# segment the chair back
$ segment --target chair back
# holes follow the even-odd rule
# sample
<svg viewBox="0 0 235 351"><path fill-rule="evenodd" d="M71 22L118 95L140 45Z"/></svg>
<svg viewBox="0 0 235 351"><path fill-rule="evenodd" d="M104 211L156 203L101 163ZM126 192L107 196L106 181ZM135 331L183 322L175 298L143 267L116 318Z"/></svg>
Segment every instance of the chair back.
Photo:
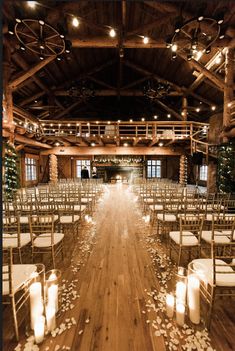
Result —
<svg viewBox="0 0 235 351"><path fill-rule="evenodd" d="M38 215L33 215L29 216L29 222L30 232L33 239L32 244L34 247L34 240L39 236L43 234L43 239L46 241L48 238L49 244L48 246L53 246L54 244L54 214L45 214L41 215L41 213L38 217Z"/></svg>

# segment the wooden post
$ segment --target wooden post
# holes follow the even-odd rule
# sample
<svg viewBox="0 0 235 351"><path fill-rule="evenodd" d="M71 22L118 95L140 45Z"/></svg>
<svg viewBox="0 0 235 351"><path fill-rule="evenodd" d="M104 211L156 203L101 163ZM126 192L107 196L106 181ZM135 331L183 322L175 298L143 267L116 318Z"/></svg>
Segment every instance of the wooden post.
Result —
<svg viewBox="0 0 235 351"><path fill-rule="evenodd" d="M187 120L187 109L188 105L187 98L188 97L184 96L182 98L182 110L181 114L182 116L182 120L185 121Z"/></svg>
<svg viewBox="0 0 235 351"><path fill-rule="evenodd" d="M229 105L232 102L233 98L233 65L234 65L233 61L234 49L230 48L227 48L225 54L225 81L224 96L224 100L223 121L223 129L229 126L230 125L231 117L231 109ZM229 138L225 137L224 136L223 141L223 142L227 142Z"/></svg>
<svg viewBox="0 0 235 351"><path fill-rule="evenodd" d="M8 46L4 46L3 57L3 126L4 128L4 124L10 132L10 141L13 142L14 140L14 131L15 127L13 121L13 105L12 90L9 84L10 80L11 70L11 54L10 49Z"/></svg>

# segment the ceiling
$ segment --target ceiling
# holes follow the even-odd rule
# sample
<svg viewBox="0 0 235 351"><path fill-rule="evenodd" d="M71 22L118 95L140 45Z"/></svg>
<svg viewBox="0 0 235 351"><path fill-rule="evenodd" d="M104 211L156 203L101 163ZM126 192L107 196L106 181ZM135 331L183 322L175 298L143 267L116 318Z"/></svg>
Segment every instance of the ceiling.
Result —
<svg viewBox="0 0 235 351"><path fill-rule="evenodd" d="M171 50L167 48L165 43L166 37L174 32L176 18L181 14L185 20L194 17L202 1L83 1L76 2L66 1L39 1L35 9L30 8L26 2L5 0L3 4L3 21L4 43L11 48L12 80L40 62L39 56L27 50L22 52L17 37L8 33L9 24L20 14L24 18L44 19L46 23L56 28L60 25L66 30L66 38L72 42L71 54L63 54L60 61L55 58L35 74L19 85L13 92L14 104L40 119L109 120L127 120L131 118L138 120L143 117L150 120L156 114L159 120L166 120L169 113L172 120L181 118L183 93L188 97L188 120L206 121L213 112L211 106L216 105L216 112L222 110L223 92L220 87L204 76L199 80L199 84L193 84L200 72L192 63L179 56L173 61ZM205 2L204 14L211 18L220 10L225 12L224 20L225 38L214 43L210 54L201 56L199 64L205 66L210 62L218 51L223 49L223 43L230 43L235 37L235 0L228 1L213 0ZM160 82L171 86L170 94L154 101L145 96L143 92L148 82L156 85ZM221 63L212 65L211 70L219 79L224 80L224 57ZM81 86L93 92L92 97L85 98L79 95ZM71 22L73 16L77 16L80 23L76 29ZM110 27L117 31L117 37L113 38L109 36ZM149 37L148 45L143 44L143 36ZM195 112L200 106L200 113Z"/></svg>

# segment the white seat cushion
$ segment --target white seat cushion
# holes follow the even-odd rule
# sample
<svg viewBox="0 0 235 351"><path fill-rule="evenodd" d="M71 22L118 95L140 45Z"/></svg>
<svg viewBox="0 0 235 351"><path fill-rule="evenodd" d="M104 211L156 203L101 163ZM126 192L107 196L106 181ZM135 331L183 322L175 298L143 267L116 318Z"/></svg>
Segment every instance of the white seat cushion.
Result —
<svg viewBox="0 0 235 351"><path fill-rule="evenodd" d="M51 234L49 233L45 233L41 234L34 239L34 246L37 247L47 247L52 246L51 238ZM54 245L58 244L64 237L64 234L62 233L54 233Z"/></svg>
<svg viewBox="0 0 235 351"><path fill-rule="evenodd" d="M74 207L74 211L76 212L78 211L81 212L79 211L83 212L86 208L86 206L84 205L75 205Z"/></svg>
<svg viewBox="0 0 235 351"><path fill-rule="evenodd" d="M31 264L19 264L15 265L12 265L12 277L13 291L15 292L20 288L23 283L30 279L31 274L36 271L36 266ZM8 295L9 293L9 282L7 281L3 281L2 287L2 291L3 295ZM8 279L8 275L7 270L8 270L8 266L3 266L3 279Z"/></svg>
<svg viewBox="0 0 235 351"><path fill-rule="evenodd" d="M165 217L164 214L157 214L157 219L161 221L165 221L164 220L167 222L172 222L176 221L176 216L172 214L165 214Z"/></svg>
<svg viewBox="0 0 235 351"><path fill-rule="evenodd" d="M149 203L147 204L152 204L153 202L153 198L148 198L144 199L144 202Z"/></svg>
<svg viewBox="0 0 235 351"><path fill-rule="evenodd" d="M5 248L9 247L13 248L17 248L18 246L18 241L17 234L11 234L13 235L7 234L3 234L3 247ZM30 243L31 242L31 238L30 233L21 233L20 236L20 243L21 247L22 247Z"/></svg>
<svg viewBox="0 0 235 351"><path fill-rule="evenodd" d="M228 243L230 242L229 238L225 235L222 235L222 233L218 231L215 231L214 235L214 239L215 243ZM206 241L207 243L211 243L212 239L212 231L202 231L202 236L201 234L202 239Z"/></svg>
<svg viewBox="0 0 235 351"><path fill-rule="evenodd" d="M153 211L162 211L163 209L163 205L159 205L155 204L156 205L150 205L149 208Z"/></svg>
<svg viewBox="0 0 235 351"><path fill-rule="evenodd" d="M92 201L92 198L88 198L82 197L81 200L82 203L84 204Z"/></svg>
<svg viewBox="0 0 235 351"><path fill-rule="evenodd" d="M219 286L226 286L235 287L235 271L228 265L223 261L219 259L216 259L216 285ZM198 269L200 272L200 276L202 272L204 277L203 280L211 285L213 284L213 260L211 259L197 259L192 261L195 265L196 268L198 262ZM221 267L218 265L222 265ZM219 273L219 272L223 272L223 273Z"/></svg>
<svg viewBox="0 0 235 351"><path fill-rule="evenodd" d="M231 234L231 230L222 230L222 232L221 230L222 234L228 235L230 239ZM231 240L235 240L235 231L233 231L233 239Z"/></svg>
<svg viewBox="0 0 235 351"><path fill-rule="evenodd" d="M198 240L196 236L192 233L188 231L183 231L182 234L182 245L185 246L194 246L198 245ZM171 239L176 243L179 245L180 245L180 231L171 231L169 234Z"/></svg>
<svg viewBox="0 0 235 351"><path fill-rule="evenodd" d="M29 223L28 218L28 216L20 216L20 224L28 224Z"/></svg>
<svg viewBox="0 0 235 351"><path fill-rule="evenodd" d="M16 219L13 217L9 217L8 219L4 218L3 219L3 225L16 223Z"/></svg>
<svg viewBox="0 0 235 351"><path fill-rule="evenodd" d="M77 215L73 215L75 216L70 215L66 216L67 215L63 216L60 216L60 223L65 224L71 224L79 220L81 218Z"/></svg>

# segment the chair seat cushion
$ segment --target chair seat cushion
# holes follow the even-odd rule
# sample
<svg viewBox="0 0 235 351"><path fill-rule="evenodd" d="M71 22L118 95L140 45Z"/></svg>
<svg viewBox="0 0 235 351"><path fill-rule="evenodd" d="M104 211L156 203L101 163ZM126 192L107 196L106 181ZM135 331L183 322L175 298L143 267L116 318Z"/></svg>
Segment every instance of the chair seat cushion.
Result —
<svg viewBox="0 0 235 351"><path fill-rule="evenodd" d="M75 205L74 208L75 213L76 212L80 212L81 211L82 212L86 210L86 206L84 205Z"/></svg>
<svg viewBox="0 0 235 351"><path fill-rule="evenodd" d="M172 222L176 221L176 216L172 214L165 214L165 217L164 214L157 214L157 219L161 221Z"/></svg>
<svg viewBox="0 0 235 351"><path fill-rule="evenodd" d="M149 204L152 204L154 200L153 198L148 198L144 199L144 203L145 202Z"/></svg>
<svg viewBox="0 0 235 351"><path fill-rule="evenodd" d="M216 260L216 286L226 286L235 287L235 271L233 271L232 267L226 264L223 260L217 259ZM211 259L197 259L192 261L195 265L196 270L197 268L197 263L198 265L198 269L200 272L200 276L204 275L203 276L203 280L211 285L213 284L213 260Z"/></svg>
<svg viewBox="0 0 235 351"><path fill-rule="evenodd" d="M89 198L83 197L82 196L81 201L83 204L90 202L92 202L92 198Z"/></svg>
<svg viewBox="0 0 235 351"><path fill-rule="evenodd" d="M183 231L182 234L182 245L185 246L194 246L198 245L198 240L196 236L192 233L188 231ZM170 238L176 243L179 245L180 245L180 235L181 235L180 231L171 231L169 234Z"/></svg>
<svg viewBox="0 0 235 351"><path fill-rule="evenodd" d="M52 246L51 235L50 233L44 233L42 234L41 234L34 239L34 246L37 247L47 247ZM62 233L54 233L54 245L58 244L64 237L64 234Z"/></svg>
<svg viewBox="0 0 235 351"><path fill-rule="evenodd" d="M28 224L29 223L28 218L28 216L21 216L19 217L20 223L21 224Z"/></svg>
<svg viewBox="0 0 235 351"><path fill-rule="evenodd" d="M18 246L18 241L17 234L11 234L13 235L7 234L3 234L3 247L5 248L9 247L13 248L17 248ZM31 238L30 233L21 233L20 236L20 247L22 247L30 243L31 242Z"/></svg>
<svg viewBox="0 0 235 351"><path fill-rule="evenodd" d="M13 291L15 292L19 290L23 283L30 279L31 274L37 270L36 266L32 264L15 264L17 265L12 265L12 277ZM7 281L3 281L2 287L2 291L3 295L8 295L9 293L9 282ZM3 279L8 279L8 275L7 270L8 270L8 266L3 266Z"/></svg>
<svg viewBox="0 0 235 351"><path fill-rule="evenodd" d="M228 237L222 233L218 231L215 231L214 235L214 239L215 243L229 243L230 241ZM212 241L212 231L202 231L202 236L201 234L202 239L208 243L211 243Z"/></svg>
<svg viewBox="0 0 235 351"><path fill-rule="evenodd" d="M150 205L149 208L153 211L162 211L163 209L163 205L153 204L155 205Z"/></svg>
<svg viewBox="0 0 235 351"><path fill-rule="evenodd" d="M228 235L230 239L231 234L231 230L222 230L222 232L221 230L222 234ZM235 229L233 232L233 239L231 240L235 240Z"/></svg>
<svg viewBox="0 0 235 351"><path fill-rule="evenodd" d="M60 216L60 218L59 222L62 224L71 224L79 220L81 218L77 215L73 215L75 216L70 215L66 216L66 215L64 216Z"/></svg>

